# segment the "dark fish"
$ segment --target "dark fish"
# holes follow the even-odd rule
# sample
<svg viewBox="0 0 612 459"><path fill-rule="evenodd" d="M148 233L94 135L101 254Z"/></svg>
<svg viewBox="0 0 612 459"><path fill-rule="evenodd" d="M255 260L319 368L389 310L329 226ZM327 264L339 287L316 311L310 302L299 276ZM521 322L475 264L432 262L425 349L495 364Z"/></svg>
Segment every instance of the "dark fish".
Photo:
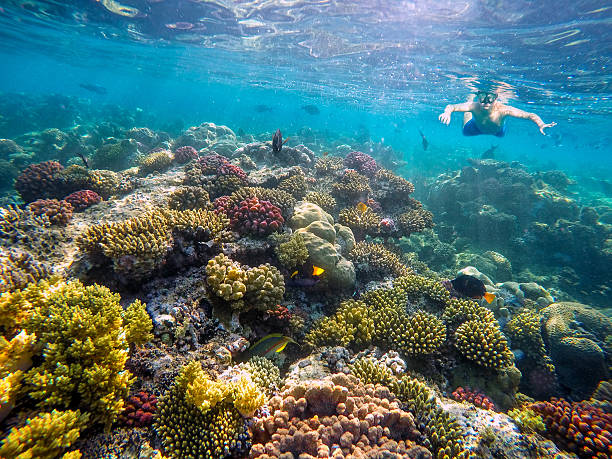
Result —
<svg viewBox="0 0 612 459"><path fill-rule="evenodd" d="M300 107L309 114L312 115L316 115L320 114L320 110L314 105L307 105Z"/></svg>
<svg viewBox="0 0 612 459"><path fill-rule="evenodd" d="M488 149L481 155L481 159L495 159L495 151L498 147L498 145L493 145Z"/></svg>
<svg viewBox="0 0 612 459"><path fill-rule="evenodd" d="M451 281L454 290L463 295L473 299L480 299L484 297L487 302L490 303L495 299L495 295L486 291L484 283L475 277L470 275L461 275Z"/></svg>
<svg viewBox="0 0 612 459"><path fill-rule="evenodd" d="M320 277L325 271L324 269L316 266L312 266L312 272L307 275L303 275L297 270L293 272L289 279L288 278L285 282L286 287L306 288L313 287L320 281Z"/></svg>
<svg viewBox="0 0 612 459"><path fill-rule="evenodd" d="M83 153L81 152L77 152L76 154L81 158L86 168L89 169L89 164L87 159Z"/></svg>
<svg viewBox="0 0 612 459"><path fill-rule="evenodd" d="M272 143L272 148L274 153L278 153L282 150L282 146L289 140L289 137L287 138L283 141L282 136L280 129L277 129L277 130L273 136Z"/></svg>
<svg viewBox="0 0 612 459"><path fill-rule="evenodd" d="M259 104L254 107L254 110L259 113L270 112L272 111L272 108L266 105L262 104Z"/></svg>
<svg viewBox="0 0 612 459"><path fill-rule="evenodd" d="M244 362L255 356L268 357L272 356L275 353L279 353L283 351L287 344L292 343L299 344L292 339L279 333L274 333L266 336L250 346L247 350L237 356L234 360L237 362Z"/></svg>
<svg viewBox="0 0 612 459"><path fill-rule="evenodd" d="M99 85L88 83L81 83L79 86L84 89L88 90L88 91L96 93L100 95L106 95L108 90L104 87Z"/></svg>
<svg viewBox="0 0 612 459"><path fill-rule="evenodd" d="M422 138L422 142L423 150L427 150L429 143L428 141L421 130L419 128L419 132Z"/></svg>

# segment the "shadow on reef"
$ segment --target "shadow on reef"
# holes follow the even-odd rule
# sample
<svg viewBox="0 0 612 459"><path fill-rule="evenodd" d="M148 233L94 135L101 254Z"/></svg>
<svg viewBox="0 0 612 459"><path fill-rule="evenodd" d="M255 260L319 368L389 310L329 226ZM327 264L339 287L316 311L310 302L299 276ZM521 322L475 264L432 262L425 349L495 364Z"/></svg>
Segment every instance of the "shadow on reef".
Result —
<svg viewBox="0 0 612 459"><path fill-rule="evenodd" d="M558 244L537 233L536 227L557 236L568 221L571 234L592 234L584 246L570 238L560 250L568 256L592 255L590 273L607 261L605 253L590 253L603 247L609 228L564 193L569 183L561 173L531 175L516 165L480 160L453 176L440 177L429 189L429 210L413 196L414 184L381 164L392 164L388 148L371 148L372 156L342 144L329 149L308 129L275 152L270 135L254 136L210 123L193 126L175 137L122 118L115 127L102 122L17 135L2 143L3 151L26 152L24 162L14 162L14 188L23 203L0 209L0 385L1 456L6 457L182 457L226 458L423 457L569 457L561 448L588 458L610 454L610 378L612 321L598 310L578 303L558 301L528 274L537 244ZM496 299L490 304L459 296L447 278L458 272L475 276ZM547 265L550 247L545 248L540 265ZM579 273L582 260L571 266ZM358 142L369 142L366 131Z"/></svg>

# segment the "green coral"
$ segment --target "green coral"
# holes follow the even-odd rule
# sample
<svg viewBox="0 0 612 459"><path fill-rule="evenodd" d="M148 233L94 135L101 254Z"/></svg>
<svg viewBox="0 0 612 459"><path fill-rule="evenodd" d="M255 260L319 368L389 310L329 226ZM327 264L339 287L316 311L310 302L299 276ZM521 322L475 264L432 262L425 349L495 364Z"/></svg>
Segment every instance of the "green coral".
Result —
<svg viewBox="0 0 612 459"><path fill-rule="evenodd" d="M124 140L107 143L99 147L94 153L91 159L91 165L95 168L104 168L118 171L129 167L129 160L132 155L137 152L137 142L132 139L124 139Z"/></svg>
<svg viewBox="0 0 612 459"><path fill-rule="evenodd" d="M319 206L325 211L329 213L333 213L336 209L336 201L334 197L330 194L325 192L309 192L302 200L313 203Z"/></svg>
<svg viewBox="0 0 612 459"><path fill-rule="evenodd" d="M206 281L213 294L228 303L233 310L244 311L254 308L266 311L281 301L285 291L283 276L277 268L271 265L267 264L252 268L240 264L232 260L223 254L219 254L208 262L206 269L207 276Z"/></svg>
<svg viewBox="0 0 612 459"><path fill-rule="evenodd" d="M356 266L359 271L368 272L379 275L384 276L392 275L397 277L406 275L410 273L411 269L402 263L397 255L385 247L381 244L368 242L360 241L353 248L349 253L348 257Z"/></svg>
<svg viewBox="0 0 612 459"><path fill-rule="evenodd" d="M278 186L277 189L288 193L298 200L302 199L306 195L307 185L304 174L297 174L292 176L281 181Z"/></svg>
<svg viewBox="0 0 612 459"><path fill-rule="evenodd" d="M541 415L526 407L511 409L507 414L515 422L522 432L529 433L542 433L546 430L546 426Z"/></svg>
<svg viewBox="0 0 612 459"><path fill-rule="evenodd" d="M309 346L314 347L325 345L340 345L345 346L352 344L359 346L366 346L371 343L374 337L375 329L374 321L370 308L363 302L350 299L343 302L333 316L324 318L317 322L317 323L305 337L305 341Z"/></svg>
<svg viewBox="0 0 612 459"><path fill-rule="evenodd" d="M396 380L396 379L392 371L386 366L378 364L374 359L368 358L362 358L357 360L352 364L349 365L350 372L360 380L363 384L381 384L390 387Z"/></svg>
<svg viewBox="0 0 612 459"><path fill-rule="evenodd" d="M443 318L451 323L460 323L471 320L475 320L484 323L494 324L496 321L493 312L485 307L481 306L473 300L452 298L447 303L444 313Z"/></svg>
<svg viewBox="0 0 612 459"><path fill-rule="evenodd" d="M292 235L290 239L286 242L280 243L275 249L279 262L286 268L290 270L303 265L307 261L309 254L306 244L302 235L297 233Z"/></svg>
<svg viewBox="0 0 612 459"><path fill-rule="evenodd" d="M513 360L513 356L508 346L506 338L504 337L496 323L486 323L476 320L468 320L457 328L455 333L456 345L459 351L467 358L484 367L499 369L511 365Z"/></svg>
<svg viewBox="0 0 612 459"><path fill-rule="evenodd" d="M45 459L53 459L57 457L67 448L74 444L82 431L88 423L88 414L82 414L77 410L58 411L54 410L49 413L41 413L34 417L27 419L22 427L13 427L0 445L0 457L24 459L28 458ZM72 455L71 457L80 457Z"/></svg>
<svg viewBox="0 0 612 459"><path fill-rule="evenodd" d="M442 321L432 314L427 313L422 311L418 311L409 317L404 317L402 313L398 313L395 311L390 311L385 314L381 314L377 319L377 323L381 320L386 320L391 323L396 323L398 327L386 327L385 334L379 334L379 336L384 337L389 344L389 346L400 350L406 354L413 354L424 355L436 352L446 340L446 328ZM398 318L395 320L391 319L394 316Z"/></svg>
<svg viewBox="0 0 612 459"><path fill-rule="evenodd" d="M541 326L542 316L537 312L529 310L523 310L514 316L507 324L505 330L514 347L519 348L537 359L544 358L547 354L541 331Z"/></svg>
<svg viewBox="0 0 612 459"><path fill-rule="evenodd" d="M208 192L200 187L194 186L181 186L171 193L169 197L168 205L170 209L179 210L195 209L206 208L210 202L210 198Z"/></svg>
<svg viewBox="0 0 612 459"><path fill-rule="evenodd" d="M450 292L436 279L429 278L416 274L408 274L395 280L393 285L402 289L407 293L409 299L413 302L417 302L426 299L444 305L450 300Z"/></svg>
<svg viewBox="0 0 612 459"><path fill-rule="evenodd" d="M121 298L103 286L95 285L85 287L78 281L66 282L56 279L29 285L25 290L3 295L0 308L4 311L15 310L17 319L6 320L2 327L6 338L10 338L7 332L20 326L25 332L36 336L34 367L25 372L23 382L29 397L34 400L38 408L80 408L90 413L92 422L110 426L122 408L132 381L131 375L125 368L130 345L140 344L149 337L152 324L141 303L135 303L125 312L119 302Z"/></svg>
<svg viewBox="0 0 612 459"><path fill-rule="evenodd" d="M254 356L248 362L242 363L238 366L249 373L253 382L268 395L280 388L282 384L279 368L270 360L264 357Z"/></svg>
<svg viewBox="0 0 612 459"><path fill-rule="evenodd" d="M165 170L171 166L173 158L171 152L167 150L160 150L149 153L138 161L139 167L139 175L144 176L154 172L160 172Z"/></svg>
<svg viewBox="0 0 612 459"><path fill-rule="evenodd" d="M155 429L162 440L166 452L173 458L198 457L210 459L244 455L250 447L247 430L243 419L234 404L232 388L228 384L218 381L211 381L202 369L200 364L194 361L182 368L173 385L159 401L158 412L154 424Z"/></svg>

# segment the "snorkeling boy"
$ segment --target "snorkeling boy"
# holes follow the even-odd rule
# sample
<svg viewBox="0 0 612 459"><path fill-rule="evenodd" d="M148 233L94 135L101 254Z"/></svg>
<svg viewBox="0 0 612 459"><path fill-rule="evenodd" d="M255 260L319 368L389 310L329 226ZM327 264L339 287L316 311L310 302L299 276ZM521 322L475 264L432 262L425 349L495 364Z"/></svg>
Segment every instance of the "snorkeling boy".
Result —
<svg viewBox="0 0 612 459"><path fill-rule="evenodd" d="M454 112L464 112L463 131L463 135L468 136L473 136L485 134L500 137L505 135L506 127L504 121L507 116L531 120L538 125L541 133L546 136L544 129L556 126L555 122L547 124L543 122L541 118L534 113L527 112L504 104L497 100L498 95L493 92L478 91L475 95L471 95L465 103L447 105L443 113L439 115L439 120L446 125L450 125L451 114Z"/></svg>

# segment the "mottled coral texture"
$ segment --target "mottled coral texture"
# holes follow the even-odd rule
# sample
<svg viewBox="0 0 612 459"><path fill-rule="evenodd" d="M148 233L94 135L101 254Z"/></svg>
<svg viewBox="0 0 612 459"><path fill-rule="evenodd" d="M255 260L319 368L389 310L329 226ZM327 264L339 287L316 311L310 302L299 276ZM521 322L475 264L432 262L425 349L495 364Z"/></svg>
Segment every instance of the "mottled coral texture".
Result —
<svg viewBox="0 0 612 459"><path fill-rule="evenodd" d="M241 234L266 235L279 230L284 225L284 219L279 208L268 201L262 200L255 197L244 200L234 206L229 212L231 227Z"/></svg>

